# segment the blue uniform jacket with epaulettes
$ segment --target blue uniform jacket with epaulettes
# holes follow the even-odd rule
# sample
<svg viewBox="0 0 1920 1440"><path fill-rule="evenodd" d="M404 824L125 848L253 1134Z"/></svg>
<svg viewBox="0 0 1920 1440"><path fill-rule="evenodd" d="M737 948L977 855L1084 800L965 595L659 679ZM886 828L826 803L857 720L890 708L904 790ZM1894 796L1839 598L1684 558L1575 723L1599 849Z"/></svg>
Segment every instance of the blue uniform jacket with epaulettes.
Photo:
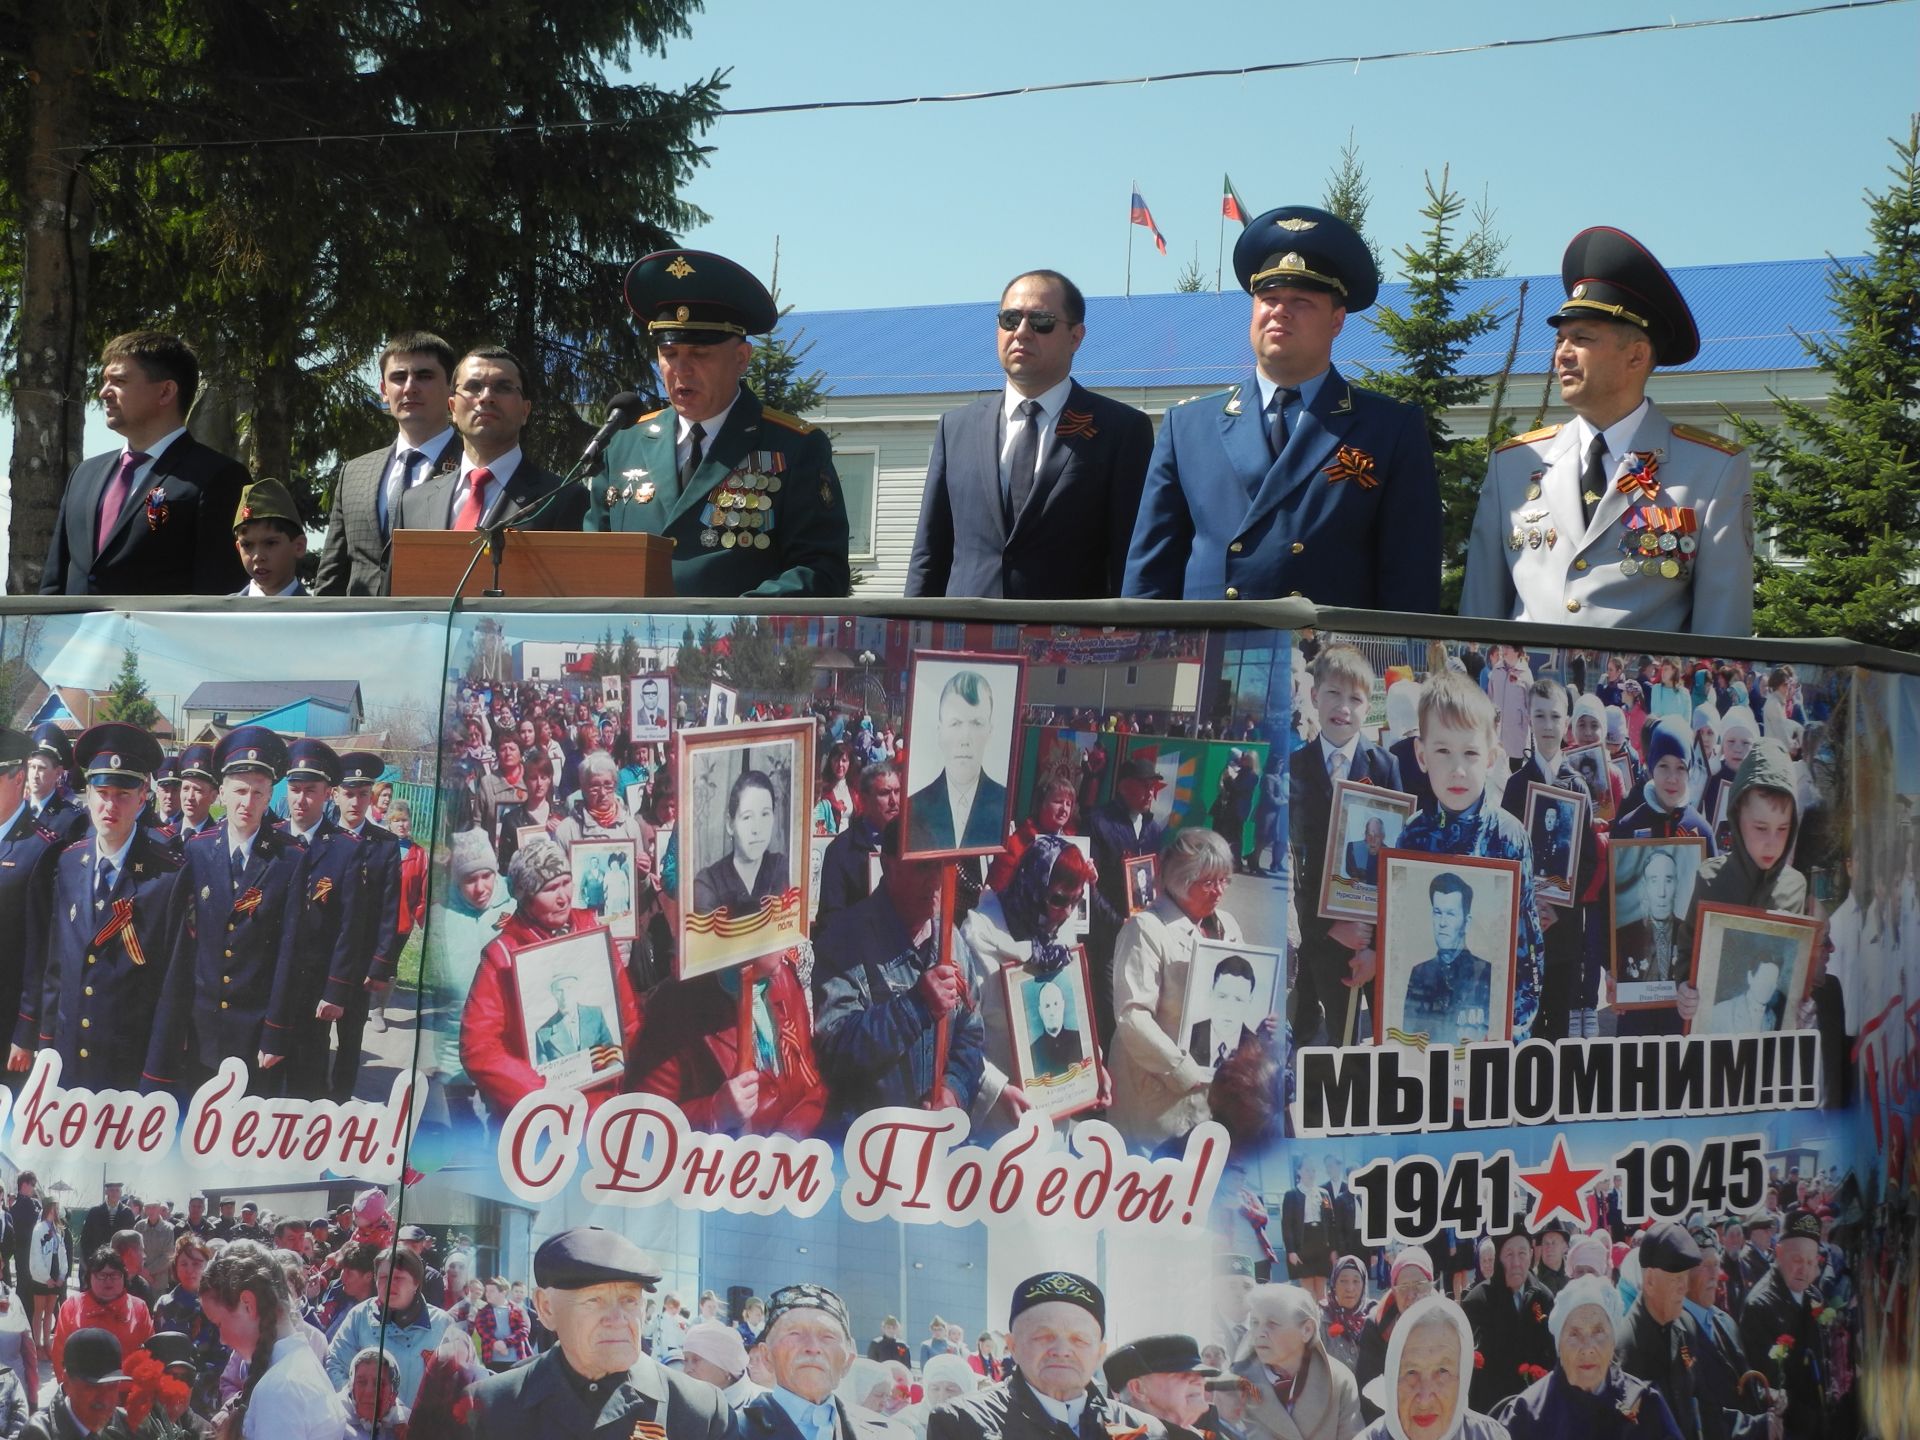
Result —
<svg viewBox="0 0 1920 1440"><path fill-rule="evenodd" d="M1153 452L1127 564L1124 595L1137 598L1268 599L1296 596L1324 605L1432 613L1439 609L1441 557L1440 507L1431 445L1420 410L1351 385L1332 368L1293 426L1279 457L1272 454L1256 379L1178 405L1167 412Z"/></svg>
<svg viewBox="0 0 1920 1440"><path fill-rule="evenodd" d="M166 926L167 899L181 864L157 835L137 829L106 898L95 896L97 835L91 833L51 858L51 883L36 887L28 907L27 964L14 1043L27 1050L51 1046L63 1061L62 1083L96 1089L138 1089L156 998L167 967L172 937Z"/></svg>
<svg viewBox="0 0 1920 1440"><path fill-rule="evenodd" d="M842 597L850 591L849 526L845 502L825 434L793 416L766 408L744 384L718 435L709 437L702 462L683 490L676 473L677 416L669 409L645 416L613 439L591 484L591 504L583 528L587 531L645 532L674 540L673 576L675 593L686 596L764 595Z"/></svg>
<svg viewBox="0 0 1920 1440"><path fill-rule="evenodd" d="M223 824L188 840L167 909L172 955L154 1019L143 1080L148 1089L183 1084L232 1055L253 1064L262 1044L263 1024L287 933L285 919L301 852L284 831L262 824L238 881L231 877L229 828Z"/></svg>
<svg viewBox="0 0 1920 1440"><path fill-rule="evenodd" d="M360 943L363 934L362 839L328 819L313 830L300 857L286 917L286 947L269 1002L261 1050L271 1056L287 1056L294 1041L304 1034L311 1038L318 1008L323 1002L344 1008L365 980L368 957Z"/></svg>

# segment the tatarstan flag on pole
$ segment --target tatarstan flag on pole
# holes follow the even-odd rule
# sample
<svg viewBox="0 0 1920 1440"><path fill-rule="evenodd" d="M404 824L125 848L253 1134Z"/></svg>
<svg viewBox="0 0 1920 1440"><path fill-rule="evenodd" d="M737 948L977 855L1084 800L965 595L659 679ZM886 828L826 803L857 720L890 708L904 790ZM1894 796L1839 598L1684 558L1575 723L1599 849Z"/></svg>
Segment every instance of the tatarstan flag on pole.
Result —
<svg viewBox="0 0 1920 1440"><path fill-rule="evenodd" d="M1223 174L1223 186L1222 215L1243 225L1247 224L1250 218L1244 205L1231 183L1230 177Z"/></svg>
<svg viewBox="0 0 1920 1440"><path fill-rule="evenodd" d="M1139 191L1136 189L1132 192L1130 220L1131 224L1148 228L1152 234L1158 250L1164 256L1167 252L1167 243L1154 221L1147 205Z"/></svg>

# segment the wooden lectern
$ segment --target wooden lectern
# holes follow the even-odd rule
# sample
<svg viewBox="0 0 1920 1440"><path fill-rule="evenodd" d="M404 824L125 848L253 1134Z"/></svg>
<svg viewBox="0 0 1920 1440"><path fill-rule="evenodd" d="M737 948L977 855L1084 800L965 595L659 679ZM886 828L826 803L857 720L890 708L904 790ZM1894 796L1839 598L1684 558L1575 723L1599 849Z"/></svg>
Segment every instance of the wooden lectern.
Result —
<svg viewBox="0 0 1920 1440"><path fill-rule="evenodd" d="M499 585L511 599L629 597L662 598L674 595L671 564L674 546L670 539L639 532L512 531L507 532ZM391 595L450 597L470 563L474 565L461 594L472 600L492 585L492 559L484 553L474 563L475 532L402 529L393 532Z"/></svg>

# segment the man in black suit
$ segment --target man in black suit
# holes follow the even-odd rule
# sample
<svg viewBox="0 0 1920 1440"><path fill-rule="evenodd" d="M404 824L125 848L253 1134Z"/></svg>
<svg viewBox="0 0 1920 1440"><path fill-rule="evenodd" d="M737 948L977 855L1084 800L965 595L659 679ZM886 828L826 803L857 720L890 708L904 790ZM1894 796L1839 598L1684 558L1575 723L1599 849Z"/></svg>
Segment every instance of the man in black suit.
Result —
<svg viewBox="0 0 1920 1440"><path fill-rule="evenodd" d="M40 593L49 595L230 594L246 579L231 538L233 517L247 473L242 465L196 442L184 427L200 381L195 353L177 336L145 330L116 337L103 348L100 395L109 427L126 441L121 452L90 457L75 468L64 491L40 585Z"/></svg>
<svg viewBox="0 0 1920 1440"><path fill-rule="evenodd" d="M1204 1017L1196 1021L1189 1032L1189 1052L1195 1063L1211 1071L1253 1037L1253 1028L1246 1024L1257 982L1252 966L1242 955L1228 955L1215 966Z"/></svg>
<svg viewBox="0 0 1920 1440"><path fill-rule="evenodd" d="M494 346L470 351L456 366L450 413L463 445L458 468L439 473L399 497L393 528L475 531L553 494L550 504L525 522L524 528L559 531L578 531L587 509L587 493L577 486L560 493L562 480L523 455L520 440L534 405L526 392L525 367L509 352Z"/></svg>
<svg viewBox="0 0 1920 1440"><path fill-rule="evenodd" d="M988 681L974 670L955 672L942 689L937 708L937 742L946 762L936 779L910 796L907 853L960 849L992 850L1005 843L1008 814L1006 786L985 773L983 765L993 734L994 695Z"/></svg>
<svg viewBox="0 0 1920 1440"><path fill-rule="evenodd" d="M1084 1059L1084 1040L1078 1028L1068 1028L1065 1024L1067 1004L1065 992L1058 982L1050 980L1039 986L1037 1005L1043 1029L1032 1041L1031 1051L1036 1076L1051 1077L1063 1075Z"/></svg>
<svg viewBox="0 0 1920 1440"><path fill-rule="evenodd" d="M907 596L970 596L994 598L1100 598L1118 595L1154 438L1151 422L1142 412L1085 389L1071 378L1072 360L1085 334L1085 301L1079 289L1064 275L1045 269L1020 275L1005 288L997 317L997 354L1008 379L1005 387L941 418L933 444L906 590Z"/></svg>
<svg viewBox="0 0 1920 1440"><path fill-rule="evenodd" d="M399 497L435 475L459 470L462 448L449 414L455 356L451 346L437 335L421 331L401 333L389 340L379 359L381 400L399 426L393 444L346 461L337 477L314 590L321 595L386 595L389 591L392 519Z"/></svg>
<svg viewBox="0 0 1920 1440"><path fill-rule="evenodd" d="M641 1332L648 1294L661 1280L658 1265L623 1235L582 1225L546 1239L534 1255L535 1307L540 1322L557 1336L557 1344L533 1361L477 1382L468 1392L473 1404L466 1428L474 1440L516 1440L535 1433L549 1440L660 1435L689 1440L720 1440L728 1434L728 1409L717 1388L666 1369L641 1350Z"/></svg>

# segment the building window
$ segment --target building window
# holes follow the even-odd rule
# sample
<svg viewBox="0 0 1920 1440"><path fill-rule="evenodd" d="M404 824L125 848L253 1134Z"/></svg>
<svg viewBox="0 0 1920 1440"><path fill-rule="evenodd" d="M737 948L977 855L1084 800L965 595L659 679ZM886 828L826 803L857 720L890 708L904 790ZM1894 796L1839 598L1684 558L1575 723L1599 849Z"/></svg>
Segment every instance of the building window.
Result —
<svg viewBox="0 0 1920 1440"><path fill-rule="evenodd" d="M1067 667L1063 666L1056 668L1056 687L1065 687L1067 680Z"/></svg>
<svg viewBox="0 0 1920 1440"><path fill-rule="evenodd" d="M994 625L992 646L996 651L1015 652L1019 649L1020 641L1019 626L1010 624Z"/></svg>
<svg viewBox="0 0 1920 1440"><path fill-rule="evenodd" d="M846 504L849 526L849 556L854 559L873 559L877 492L878 452L876 448L842 448L836 441L833 452L833 462Z"/></svg>
<svg viewBox="0 0 1920 1440"><path fill-rule="evenodd" d="M963 623L957 622L945 622L943 627L944 637L943 646L949 650L962 650L965 646L965 627Z"/></svg>
<svg viewBox="0 0 1920 1440"><path fill-rule="evenodd" d="M1138 665L1130 665L1126 667L1125 683L1129 688L1138 684Z"/></svg>

